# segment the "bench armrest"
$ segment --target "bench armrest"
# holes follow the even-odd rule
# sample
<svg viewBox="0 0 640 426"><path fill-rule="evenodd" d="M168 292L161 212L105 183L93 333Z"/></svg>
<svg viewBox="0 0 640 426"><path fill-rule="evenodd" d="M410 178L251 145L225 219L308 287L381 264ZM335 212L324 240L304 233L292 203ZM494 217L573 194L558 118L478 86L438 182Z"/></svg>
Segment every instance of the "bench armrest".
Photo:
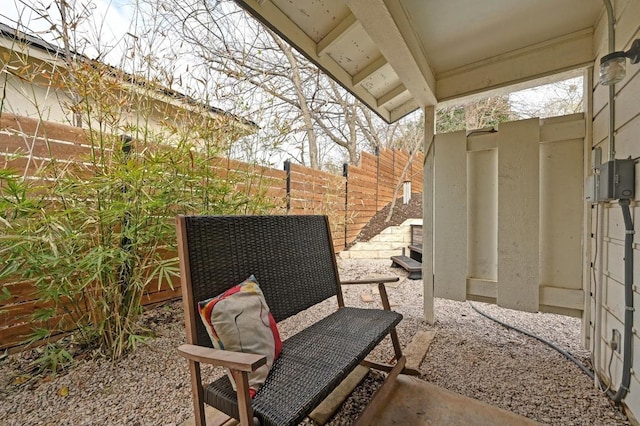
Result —
<svg viewBox="0 0 640 426"><path fill-rule="evenodd" d="M345 280L340 282L340 285L348 285L369 284L375 284L391 282L398 282L400 277L396 276L391 277L372 278L368 279L354 280Z"/></svg>
<svg viewBox="0 0 640 426"><path fill-rule="evenodd" d="M220 366L239 371L250 372L254 371L261 366L266 364L266 357L262 355L221 350L200 346L189 344L183 344L177 348L178 353L185 358L192 361Z"/></svg>

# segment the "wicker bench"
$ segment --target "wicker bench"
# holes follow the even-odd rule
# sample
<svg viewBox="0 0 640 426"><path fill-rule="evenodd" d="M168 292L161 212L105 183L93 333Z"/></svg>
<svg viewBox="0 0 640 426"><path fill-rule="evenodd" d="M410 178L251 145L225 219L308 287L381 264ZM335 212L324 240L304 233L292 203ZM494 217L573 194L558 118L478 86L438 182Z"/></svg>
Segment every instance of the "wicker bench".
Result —
<svg viewBox="0 0 640 426"><path fill-rule="evenodd" d="M405 363L395 329L403 316L390 310L384 284L398 278L340 282L327 217L319 216L179 216L177 220L178 242L187 338L187 343L177 349L189 361L196 425L205 425L204 402L240 421L242 425L257 424L279 426L299 424L357 366L361 364L388 372L387 378L359 419L359 424L370 424L379 403L388 394L396 377L403 369ZM272 367L265 383L252 400L249 396L246 374L264 364L265 358L259 355L231 352L212 349L210 339L198 316L197 302L219 294L253 274L257 277L276 323L331 297L336 297L338 307L336 311L283 342L281 354ZM341 284L358 284L367 282L378 282L384 309L363 309L344 306ZM234 391L226 375L206 386L201 382L200 362L230 368L239 389ZM388 334L391 338L395 353L395 363L391 365L374 363L364 358Z"/></svg>

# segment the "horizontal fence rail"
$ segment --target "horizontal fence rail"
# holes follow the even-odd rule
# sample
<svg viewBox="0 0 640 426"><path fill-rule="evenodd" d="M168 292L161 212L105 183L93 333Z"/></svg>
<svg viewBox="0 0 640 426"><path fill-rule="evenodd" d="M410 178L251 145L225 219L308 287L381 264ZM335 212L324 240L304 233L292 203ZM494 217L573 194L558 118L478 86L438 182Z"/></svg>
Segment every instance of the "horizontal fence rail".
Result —
<svg viewBox="0 0 640 426"><path fill-rule="evenodd" d="M377 212L391 202L410 154L395 150L381 150L378 155L362 152L359 165L345 165L343 175L338 175L286 162L282 170L242 162L227 158L217 158L211 161L211 169L221 178L233 178L235 191L246 194L260 194L268 199L273 208L270 214L326 214L330 219L335 250L339 252L353 242L363 228ZM0 116L0 169L12 169L18 171L27 179L39 180L37 172L52 161L73 163L84 161L92 151L85 130L57 123L41 121L37 119L17 116L4 112ZM27 282L0 282L11 293L10 297L0 301L0 349L17 350L35 329L30 316L41 307L34 284ZM180 297L180 282L174 278L172 284L152 282L147 286L142 301L143 305L153 305ZM413 193L422 193L422 153L416 153L404 181L410 181ZM51 325L63 323L66 315L62 313L49 320ZM177 253L167 253L169 258Z"/></svg>

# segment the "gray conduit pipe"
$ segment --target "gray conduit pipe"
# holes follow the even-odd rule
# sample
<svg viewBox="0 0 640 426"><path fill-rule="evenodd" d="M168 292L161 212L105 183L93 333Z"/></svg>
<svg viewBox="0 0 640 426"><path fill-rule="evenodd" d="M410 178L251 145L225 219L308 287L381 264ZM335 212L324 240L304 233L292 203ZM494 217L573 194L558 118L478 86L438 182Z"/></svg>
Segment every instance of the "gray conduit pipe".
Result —
<svg viewBox="0 0 640 426"><path fill-rule="evenodd" d="M615 85L613 84L609 86L609 97L608 101L609 111L609 141L608 160L615 160ZM610 0L603 0L607 12L608 20L608 48L610 53L615 51L615 17L612 5Z"/></svg>
<svg viewBox="0 0 640 426"><path fill-rule="evenodd" d="M617 391L614 395L610 390L606 393L614 402L619 403L625 398L629 390L631 375L633 327L634 299L633 301L633 273L634 267L633 254L633 242L635 233L629 207L630 203L630 199L620 199L619 203L621 207L625 224L624 276L625 302L623 348L623 375Z"/></svg>
<svg viewBox="0 0 640 426"><path fill-rule="evenodd" d="M558 346L532 333L499 320L478 309L478 308L469 301L468 303L475 312L505 327L535 339L547 345L561 354L578 366L586 375L592 379L595 377L594 373L587 367L583 364L569 352L564 350Z"/></svg>
<svg viewBox="0 0 640 426"><path fill-rule="evenodd" d="M618 201L621 207L625 224L625 274L624 278L625 298L623 360L623 377L616 393L607 390L607 395L616 403L621 402L626 396L629 390L632 364L633 314L634 310L633 303L633 249L634 229L629 207L631 201L627 199L622 199ZM615 160L615 85L609 85L609 160ZM609 52L615 52L615 17L613 7L610 0L603 0L607 12L608 22L608 42Z"/></svg>

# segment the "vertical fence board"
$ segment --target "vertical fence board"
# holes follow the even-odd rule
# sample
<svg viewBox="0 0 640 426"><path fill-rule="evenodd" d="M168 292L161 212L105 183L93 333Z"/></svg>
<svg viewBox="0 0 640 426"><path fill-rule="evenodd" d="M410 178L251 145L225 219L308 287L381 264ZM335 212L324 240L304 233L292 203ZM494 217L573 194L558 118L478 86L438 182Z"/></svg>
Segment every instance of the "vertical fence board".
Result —
<svg viewBox="0 0 640 426"><path fill-rule="evenodd" d="M539 118L501 124L498 136L498 243L499 258L498 269L498 304L503 307L532 312L537 312L539 308L539 142Z"/></svg>
<svg viewBox="0 0 640 426"><path fill-rule="evenodd" d="M434 278L435 296L449 299L462 301L466 300L467 258L467 202L466 151L466 135L464 131L437 135L434 142L437 159L435 166L434 182L435 186L434 197L434 248Z"/></svg>

